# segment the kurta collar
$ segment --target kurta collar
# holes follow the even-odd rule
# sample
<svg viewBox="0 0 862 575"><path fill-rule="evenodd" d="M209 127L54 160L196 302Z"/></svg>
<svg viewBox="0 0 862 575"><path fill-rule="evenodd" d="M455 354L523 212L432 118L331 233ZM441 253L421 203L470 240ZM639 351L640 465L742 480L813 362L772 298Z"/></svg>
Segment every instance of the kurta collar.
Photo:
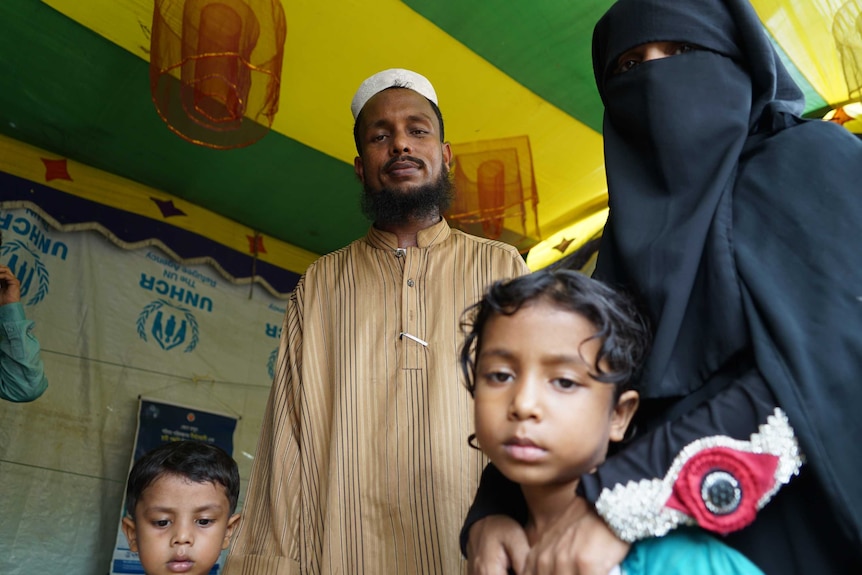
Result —
<svg viewBox="0 0 862 575"><path fill-rule="evenodd" d="M451 233L451 229L444 217L439 222L418 232L417 242L419 248L427 248L441 243L447 239ZM398 248L397 238L395 234L378 229L372 226L369 230L365 238L368 243L375 248L389 250L394 250Z"/></svg>

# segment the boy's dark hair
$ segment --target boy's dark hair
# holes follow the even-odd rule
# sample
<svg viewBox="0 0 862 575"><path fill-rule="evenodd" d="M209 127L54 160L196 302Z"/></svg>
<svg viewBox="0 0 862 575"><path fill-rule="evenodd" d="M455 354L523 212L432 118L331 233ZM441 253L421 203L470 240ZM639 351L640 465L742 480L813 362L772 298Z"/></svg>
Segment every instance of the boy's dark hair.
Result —
<svg viewBox="0 0 862 575"><path fill-rule="evenodd" d="M445 137L444 124L442 114L437 104L426 97L426 99L431 106L438 120L440 131L440 141L444 143ZM361 158L362 153L359 135L359 126L362 116L362 112L360 111L355 120L353 130L354 139L357 153ZM400 88L411 89L407 86L402 86L397 84L384 89L384 91L396 88Z"/></svg>
<svg viewBox="0 0 862 575"><path fill-rule="evenodd" d="M239 495L240 481L237 464L224 450L214 445L192 440L166 443L149 451L136 461L129 475L126 493L126 501L127 513L134 519L136 505L145 489L163 475L173 475L197 483L211 483L223 486L230 504L230 515L235 512Z"/></svg>
<svg viewBox="0 0 862 575"><path fill-rule="evenodd" d="M597 380L615 385L616 397L631 387L639 373L651 343L651 333L646 318L640 312L631 298L599 281L572 270L559 269L555 270L542 270L513 279L497 281L490 286L481 300L466 310L462 328L466 335L460 351L460 363L468 391L473 395L475 388L475 361L481 350L483 331L489 319L497 315L514 315L521 307L543 300L562 310L577 313L592 323L596 330L590 339L600 339L601 346L590 375ZM610 370L604 371L599 365L603 359Z"/></svg>

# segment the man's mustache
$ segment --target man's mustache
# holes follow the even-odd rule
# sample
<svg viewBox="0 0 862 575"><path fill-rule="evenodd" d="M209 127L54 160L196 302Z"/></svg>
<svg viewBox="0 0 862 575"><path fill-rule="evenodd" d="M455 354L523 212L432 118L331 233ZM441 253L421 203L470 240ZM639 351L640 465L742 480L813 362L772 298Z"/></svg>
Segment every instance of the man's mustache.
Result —
<svg viewBox="0 0 862 575"><path fill-rule="evenodd" d="M405 156L394 157L388 160L384 166L384 170L388 171L394 163L408 161L415 164L420 168L424 167L424 161L420 159L410 156L403 155Z"/></svg>

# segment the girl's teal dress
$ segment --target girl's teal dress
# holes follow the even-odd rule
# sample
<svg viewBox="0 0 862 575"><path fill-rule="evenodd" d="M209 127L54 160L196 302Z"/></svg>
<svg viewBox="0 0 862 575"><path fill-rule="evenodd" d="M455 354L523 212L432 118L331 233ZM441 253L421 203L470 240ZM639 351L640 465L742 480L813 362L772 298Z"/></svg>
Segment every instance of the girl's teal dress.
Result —
<svg viewBox="0 0 862 575"><path fill-rule="evenodd" d="M762 571L743 555L714 536L699 530L682 528L671 532L661 538L647 539L634 543L619 570L620 575L763 575Z"/></svg>

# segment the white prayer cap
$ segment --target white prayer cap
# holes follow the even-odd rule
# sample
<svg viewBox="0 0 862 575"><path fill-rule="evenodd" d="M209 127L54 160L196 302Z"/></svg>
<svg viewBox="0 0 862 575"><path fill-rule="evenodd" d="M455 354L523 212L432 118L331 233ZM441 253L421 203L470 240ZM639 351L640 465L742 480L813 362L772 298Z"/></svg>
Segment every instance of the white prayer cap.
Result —
<svg viewBox="0 0 862 575"><path fill-rule="evenodd" d="M429 80L420 74L404 69L394 68L379 72L368 78L361 84L353 98L351 105L351 110L355 120L368 100L378 93L390 87L398 87L410 89L422 95L437 105L437 95Z"/></svg>

